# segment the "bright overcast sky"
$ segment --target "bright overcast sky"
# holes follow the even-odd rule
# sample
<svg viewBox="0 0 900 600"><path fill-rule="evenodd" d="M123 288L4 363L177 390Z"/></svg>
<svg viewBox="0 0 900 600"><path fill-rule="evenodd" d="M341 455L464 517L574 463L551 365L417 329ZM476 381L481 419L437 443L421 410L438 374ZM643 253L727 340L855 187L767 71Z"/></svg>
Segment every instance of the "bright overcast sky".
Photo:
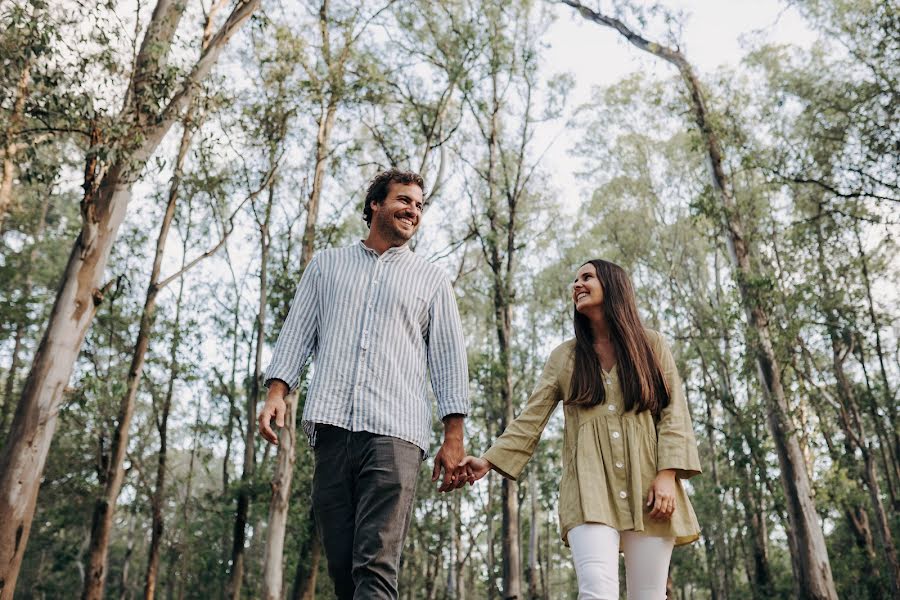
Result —
<svg viewBox="0 0 900 600"><path fill-rule="evenodd" d="M816 37L796 10L779 0L663 0L663 6L683 11L686 15L681 48L703 77L722 65L735 66L742 60L751 42L787 43L809 46ZM594 86L613 84L628 74L640 70L655 77L666 78L676 75L674 67L629 44L621 35L609 28L588 21L566 6L559 6L553 10L558 18L544 37L549 46L543 53L545 77L560 72L571 72L574 76L575 86L569 100L569 110L587 101ZM561 135L541 161L548 170L572 173L578 166L577 161L567 154L570 144L578 136ZM566 194L573 194L571 208L585 193L572 178L559 175L554 184ZM544 130L541 137L548 135L546 141L536 140L537 147L546 147L553 135Z"/></svg>
<svg viewBox="0 0 900 600"><path fill-rule="evenodd" d="M758 35L768 41L806 45L815 38L795 9L786 6L785 1L769 0L664 0L664 6L682 10L688 15L684 28L682 49L691 62L704 72L708 72L723 64L736 65L746 52L742 47L742 38ZM556 12L558 18L545 37L551 46L545 54L547 66L569 71L575 75L578 91L584 95L593 85L613 83L628 73L641 69L668 75L675 73L672 68L631 45L614 31L588 21L565 6L560 6Z"/></svg>

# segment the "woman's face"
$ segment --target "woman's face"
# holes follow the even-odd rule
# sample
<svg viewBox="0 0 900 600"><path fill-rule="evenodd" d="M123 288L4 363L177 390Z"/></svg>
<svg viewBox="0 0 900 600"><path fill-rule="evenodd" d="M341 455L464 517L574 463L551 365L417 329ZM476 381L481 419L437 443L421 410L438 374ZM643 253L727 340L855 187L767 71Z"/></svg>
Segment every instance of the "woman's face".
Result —
<svg viewBox="0 0 900 600"><path fill-rule="evenodd" d="M603 288L598 278L596 270L593 264L587 263L580 268L576 275L572 290L572 296L575 307L579 312L584 313L589 309L602 307L603 303Z"/></svg>

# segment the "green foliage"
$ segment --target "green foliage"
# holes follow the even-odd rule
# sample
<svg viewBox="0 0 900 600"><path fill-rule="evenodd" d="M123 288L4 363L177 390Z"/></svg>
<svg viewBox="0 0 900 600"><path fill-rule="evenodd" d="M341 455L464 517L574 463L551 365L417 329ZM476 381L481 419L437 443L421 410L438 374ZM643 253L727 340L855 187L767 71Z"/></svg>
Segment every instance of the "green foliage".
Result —
<svg viewBox="0 0 900 600"><path fill-rule="evenodd" d="M784 492L764 394L758 382L755 332L741 303L741 288L765 308L790 407L812 479L840 598L888 597L889 568L858 440L874 455L879 495L896 543L900 533L897 511L897 239L900 19L894 3L869 0L807 0L792 2L821 36L812 47L751 45L742 65L702 75L712 129L722 145L729 184L753 259L750 274L736 278L723 226L725 213L708 175L704 146L679 79L631 74L572 109L573 76L545 64L544 34L558 8L534 2L449 0L382 4L330 2L326 22L320 23L321 2L266 6L228 48L186 117L191 143L180 177L175 223L163 264L164 277L214 246L234 223L225 247L185 276L181 320L174 321L178 280L162 290L129 443L126 477L110 547L108 597L137 596L143 588L159 438L157 425L168 384L173 383L163 514L165 525L158 595L193 598L222 597L228 574L237 495L250 493L244 597L260 596L274 450L255 440L256 475L241 483L260 279L259 230L254 218L271 208L264 357L269 356L301 275L301 248L322 128L333 108L314 249L351 244L367 235L359 213L368 176L388 164L422 171L429 186L429 208L414 249L452 275L467 339L472 410L467 422L467 451L478 455L499 435L507 374L514 408L524 404L552 347L572 335L571 275L587 258L607 257L631 272L644 322L671 340L690 405L705 473L688 484L703 531L700 542L675 550L671 567L677 597L709 598L717 587L730 598L794 597ZM12 202L0 224L0 429L4 435L73 241L80 231L85 162L94 157L106 164L145 135L120 119L136 48L153 6L9 0L0 2L0 151L16 143ZM106 276L110 283L65 395L17 592L26 597L68 597L80 586L91 519L123 393L163 207L171 194L180 126L142 171ZM458 562L467 598L498 597L502 577L500 477L442 496L430 481L431 460L424 462L401 574L403 598L451 598L450 576ZM532 527L538 532L538 560L548 598L574 597L576 588L570 553L559 540L556 517L562 442L560 410L552 419L519 485L523 574ZM155 47L144 110L152 122L199 53L201 6L189 3L170 52ZM314 458L300 433L284 552L285 589L306 574L313 529L308 508ZM663 40L679 41L682 17L658 3L625 3L615 13ZM542 128L566 127L579 178L563 183L543 164ZM333 594L323 558L318 571L317 598ZM15 108L23 73L30 79L20 116ZM510 318L506 354L500 352L504 314ZM764 552L769 588L753 559ZM583 189L585 201L560 196Z"/></svg>

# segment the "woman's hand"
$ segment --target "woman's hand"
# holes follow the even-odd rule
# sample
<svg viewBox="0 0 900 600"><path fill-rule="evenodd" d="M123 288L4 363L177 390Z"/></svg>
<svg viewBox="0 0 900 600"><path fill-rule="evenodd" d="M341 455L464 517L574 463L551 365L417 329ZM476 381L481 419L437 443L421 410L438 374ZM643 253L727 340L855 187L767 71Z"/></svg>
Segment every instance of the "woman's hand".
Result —
<svg viewBox="0 0 900 600"><path fill-rule="evenodd" d="M658 472L650 487L646 506L651 508L649 515L650 518L660 520L666 520L670 519L675 509L675 495L676 491L675 472L673 469L667 469Z"/></svg>
<svg viewBox="0 0 900 600"><path fill-rule="evenodd" d="M493 466L488 460L468 455L459 464L458 470L464 470L468 477L468 482L471 486L476 481L481 479L490 471Z"/></svg>

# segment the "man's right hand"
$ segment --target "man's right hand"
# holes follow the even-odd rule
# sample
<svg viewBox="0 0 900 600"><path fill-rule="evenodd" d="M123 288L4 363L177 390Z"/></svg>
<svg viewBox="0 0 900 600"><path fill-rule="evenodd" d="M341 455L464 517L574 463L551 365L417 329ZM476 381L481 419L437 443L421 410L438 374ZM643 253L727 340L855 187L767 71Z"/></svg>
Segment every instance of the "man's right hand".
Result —
<svg viewBox="0 0 900 600"><path fill-rule="evenodd" d="M279 428L284 427L286 408L286 404L284 398L288 390L287 385L280 381L276 380L271 382L268 395L264 406L258 417L259 431L263 438L276 445L278 444L278 438L277 433L271 428L271 424L273 417L275 420L275 425Z"/></svg>

